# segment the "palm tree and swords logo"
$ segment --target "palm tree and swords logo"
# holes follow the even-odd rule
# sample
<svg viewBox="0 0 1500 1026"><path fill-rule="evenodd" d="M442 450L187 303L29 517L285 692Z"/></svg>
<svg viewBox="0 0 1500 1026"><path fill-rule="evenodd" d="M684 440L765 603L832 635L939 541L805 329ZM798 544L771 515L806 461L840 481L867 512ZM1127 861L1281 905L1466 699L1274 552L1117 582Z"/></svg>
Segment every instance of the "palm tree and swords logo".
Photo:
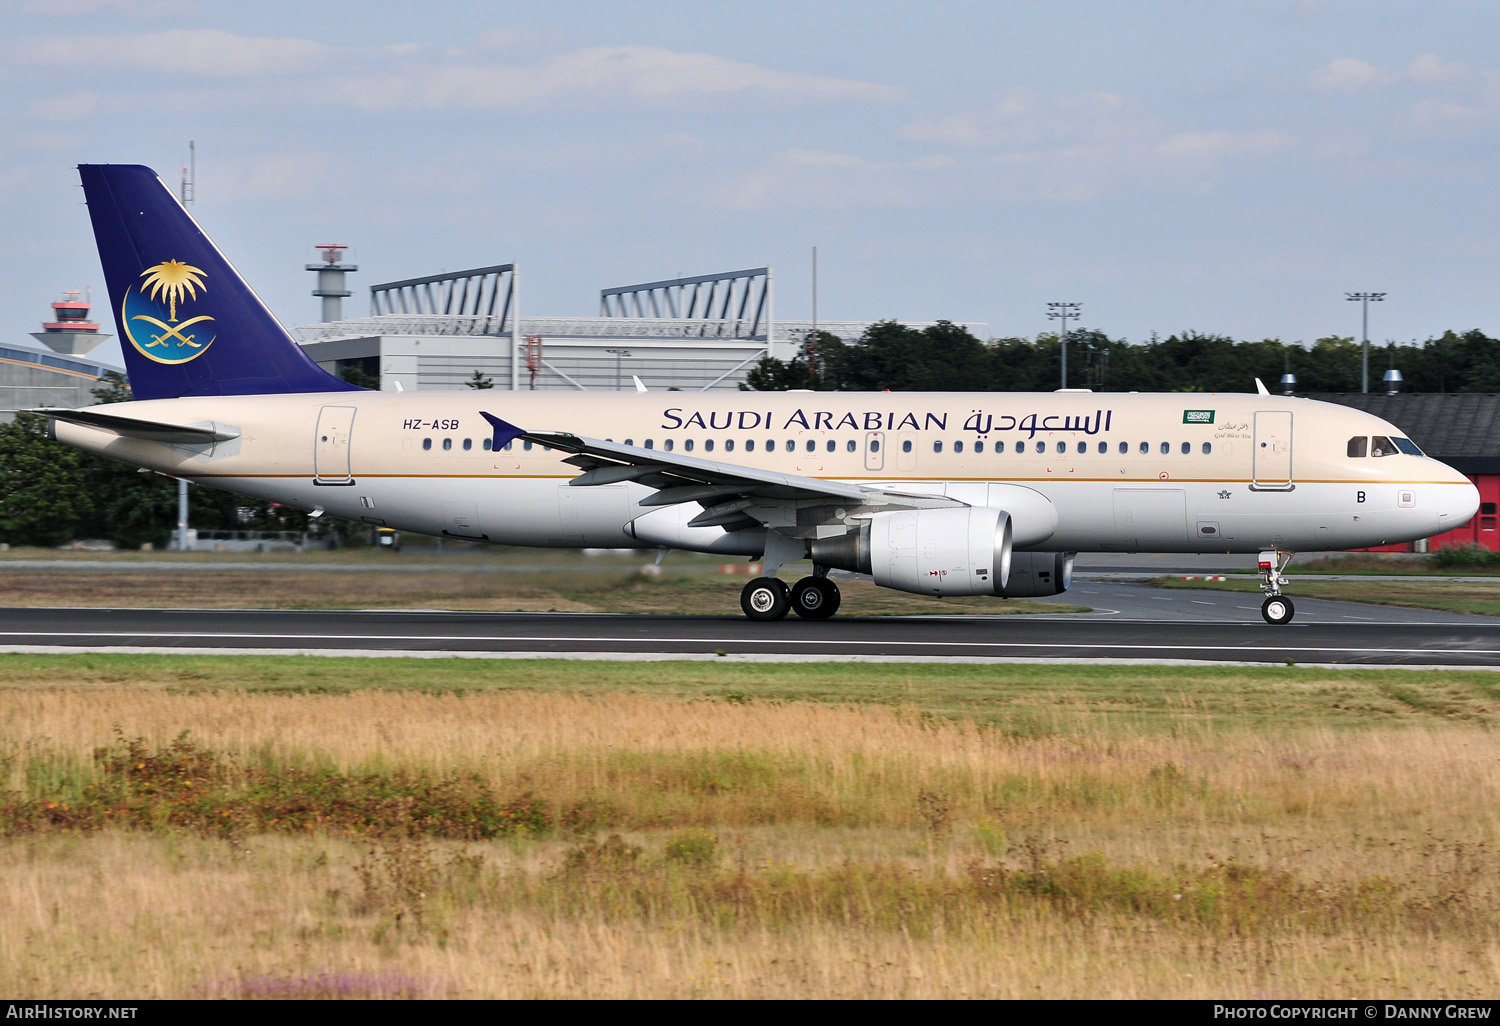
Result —
<svg viewBox="0 0 1500 1026"><path fill-rule="evenodd" d="M122 323L133 346L144 355L158 363L179 364L199 357L214 340L214 335L200 340L203 329L188 331L195 326L214 321L212 316L200 315L178 321L178 305L198 299L199 292L207 292L203 269L174 259L169 259L148 268L140 274L144 280L133 294L129 289L122 305ZM131 331L131 322L144 322L144 326Z"/></svg>

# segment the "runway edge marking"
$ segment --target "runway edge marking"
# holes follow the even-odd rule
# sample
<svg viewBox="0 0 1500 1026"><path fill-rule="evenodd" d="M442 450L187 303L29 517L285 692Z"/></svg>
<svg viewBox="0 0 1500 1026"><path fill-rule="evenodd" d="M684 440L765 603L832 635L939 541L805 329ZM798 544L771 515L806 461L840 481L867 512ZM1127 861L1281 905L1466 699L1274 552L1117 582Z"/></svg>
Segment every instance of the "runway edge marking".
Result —
<svg viewBox="0 0 1500 1026"><path fill-rule="evenodd" d="M579 653L544 651L479 652L462 650L442 651L403 650L216 648L121 646L100 650L68 646L34 646L0 645L0 654L97 654L210 656L302 656L324 658L406 658L410 659L537 660L600 662L684 662L765 663L888 663L918 665L1119 665L1142 666L1229 666L1260 667L1275 666L1264 661L1175 659L966 656L916 656L775 654L729 653L723 656L706 653ZM1500 672L1500 665L1345 663L1301 662L1296 668L1339 670L1477 671Z"/></svg>

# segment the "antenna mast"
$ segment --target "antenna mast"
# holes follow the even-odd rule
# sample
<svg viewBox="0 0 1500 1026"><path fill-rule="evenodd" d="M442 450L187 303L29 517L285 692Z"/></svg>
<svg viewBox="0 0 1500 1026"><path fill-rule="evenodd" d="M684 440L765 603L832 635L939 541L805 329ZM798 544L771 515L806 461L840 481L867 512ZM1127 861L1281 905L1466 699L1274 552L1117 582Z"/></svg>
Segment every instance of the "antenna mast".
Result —
<svg viewBox="0 0 1500 1026"><path fill-rule="evenodd" d="M189 145L189 167L183 167L180 188L180 201L185 206L194 203L195 199L196 167L195 142L190 140Z"/></svg>

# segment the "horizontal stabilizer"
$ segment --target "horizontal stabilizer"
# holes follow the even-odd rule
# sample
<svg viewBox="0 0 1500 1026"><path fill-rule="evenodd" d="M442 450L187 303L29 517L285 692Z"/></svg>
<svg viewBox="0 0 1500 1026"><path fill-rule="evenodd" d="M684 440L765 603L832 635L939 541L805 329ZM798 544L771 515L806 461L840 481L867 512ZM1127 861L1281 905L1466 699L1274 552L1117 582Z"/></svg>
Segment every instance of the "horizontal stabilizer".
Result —
<svg viewBox="0 0 1500 1026"><path fill-rule="evenodd" d="M92 409L75 410L35 409L27 412L57 420L110 431L125 437L172 444L198 444L224 442L240 437L238 429L210 422L183 425L151 421L105 413Z"/></svg>

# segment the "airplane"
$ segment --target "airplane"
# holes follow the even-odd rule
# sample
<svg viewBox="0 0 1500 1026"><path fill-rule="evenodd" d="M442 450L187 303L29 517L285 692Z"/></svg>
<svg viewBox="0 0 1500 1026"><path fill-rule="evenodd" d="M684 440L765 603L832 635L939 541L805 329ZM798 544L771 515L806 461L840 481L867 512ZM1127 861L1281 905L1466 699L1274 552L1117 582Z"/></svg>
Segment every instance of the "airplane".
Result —
<svg viewBox="0 0 1500 1026"><path fill-rule="evenodd" d="M1478 509L1478 491L1464 475L1425 455L1395 425L1347 407L1269 394L1258 380L1256 394L785 392L557 394L501 391L395 392L359 389L323 370L301 349L151 169L133 165L82 165L79 169L135 401L73 410L43 409L52 439L153 471L369 525L472 541L531 546L677 549L758 558L763 572L741 590L741 609L753 621L830 618L842 601L832 569L868 576L879 586L926 596L1038 597L1066 592L1078 551L1255 553L1268 624L1289 624L1296 610L1283 590L1291 552L1378 546L1432 536L1468 521ZM810 558L813 572L789 585L777 576L784 566Z"/></svg>

